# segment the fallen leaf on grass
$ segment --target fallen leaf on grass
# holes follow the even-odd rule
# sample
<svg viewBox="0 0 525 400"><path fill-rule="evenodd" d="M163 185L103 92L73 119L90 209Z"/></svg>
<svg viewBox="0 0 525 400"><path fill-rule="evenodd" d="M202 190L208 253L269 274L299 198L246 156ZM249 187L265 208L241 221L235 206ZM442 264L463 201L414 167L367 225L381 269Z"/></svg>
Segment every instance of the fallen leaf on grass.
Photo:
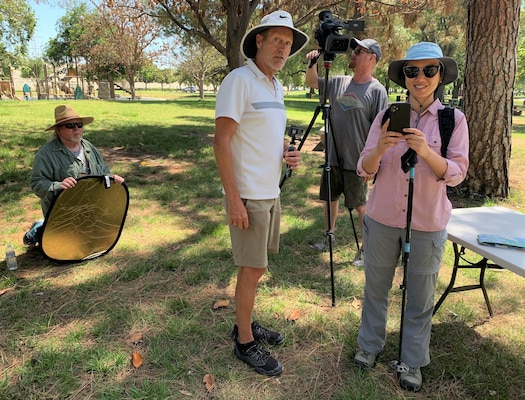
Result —
<svg viewBox="0 0 525 400"><path fill-rule="evenodd" d="M141 333L134 333L128 337L126 341L130 344L135 345L141 343L143 340L143 334Z"/></svg>
<svg viewBox="0 0 525 400"><path fill-rule="evenodd" d="M139 353L135 352L133 352L132 355L132 364L135 368L139 368L142 364L143 362L143 358Z"/></svg>
<svg viewBox="0 0 525 400"><path fill-rule="evenodd" d="M294 310L288 315L286 319L289 321L294 322L299 318L301 312L299 311L301 310Z"/></svg>
<svg viewBox="0 0 525 400"><path fill-rule="evenodd" d="M193 397L193 394L190 392L182 390L179 390L180 393L185 396L192 397Z"/></svg>
<svg viewBox="0 0 525 400"><path fill-rule="evenodd" d="M0 296L11 290L13 290L12 286L11 288L7 288L2 290L0 290Z"/></svg>
<svg viewBox="0 0 525 400"><path fill-rule="evenodd" d="M215 377L211 374L206 374L203 378L203 383L205 383L206 390L209 392L214 388L216 382Z"/></svg>
<svg viewBox="0 0 525 400"><path fill-rule="evenodd" d="M222 299L224 300L219 300L214 303L213 308L215 310L219 309L220 308L224 308L229 306L230 302L230 300L226 299Z"/></svg>
<svg viewBox="0 0 525 400"><path fill-rule="evenodd" d="M361 300L354 297L351 303L351 307L355 309L360 309L362 306L362 302Z"/></svg>

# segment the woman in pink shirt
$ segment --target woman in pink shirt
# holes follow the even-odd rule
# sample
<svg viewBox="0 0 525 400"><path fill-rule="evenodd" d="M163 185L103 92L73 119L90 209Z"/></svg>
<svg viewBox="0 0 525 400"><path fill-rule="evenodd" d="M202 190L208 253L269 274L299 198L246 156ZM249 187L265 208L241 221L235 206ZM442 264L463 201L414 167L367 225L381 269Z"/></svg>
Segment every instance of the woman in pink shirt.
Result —
<svg viewBox="0 0 525 400"><path fill-rule="evenodd" d="M455 126L444 158L441 154L441 138L438 120L438 110L445 108L435 94L439 88L454 81L458 74L457 63L451 58L443 56L441 48L436 43L422 42L411 46L404 59L390 63L388 74L391 80L408 90L411 109L410 128L405 128L403 133L388 131L389 120L382 125L383 111L375 119L357 165L358 175L376 178L367 203L364 225L365 255L365 287L361 326L358 337L359 348L353 363L364 369L372 368L385 345L388 304L388 297L397 264L406 242L407 216L410 223L409 259L406 274L406 295L400 365L405 365L398 374L401 388L418 392L422 384L421 368L430 363L429 347L435 288L447 235L446 230L452 207L446 193L446 186L456 186L463 181L467 173L469 147L468 128L464 113L454 109ZM417 154L416 163L412 163L413 180L412 207L411 214L407 215L410 175L401 168L401 158L410 149Z"/></svg>

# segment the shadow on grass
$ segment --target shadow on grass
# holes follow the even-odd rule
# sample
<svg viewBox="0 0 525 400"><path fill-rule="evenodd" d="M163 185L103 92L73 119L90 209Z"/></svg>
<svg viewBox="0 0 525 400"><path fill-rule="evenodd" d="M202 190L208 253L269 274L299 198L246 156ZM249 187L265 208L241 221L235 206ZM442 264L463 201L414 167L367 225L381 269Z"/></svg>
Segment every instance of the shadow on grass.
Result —
<svg viewBox="0 0 525 400"><path fill-rule="evenodd" d="M505 344L494 341L490 338L479 334L470 327L461 322L442 322L434 325L431 343L432 363L426 370L426 377L427 381L435 382L438 387L445 385L454 388L455 398L475 398L486 399L490 398L515 399L522 397L525 392L525 382L523 378L523 371L525 367L525 362L522 357L518 357L512 343ZM466 397L461 397L459 393L464 393Z"/></svg>
<svg viewBox="0 0 525 400"><path fill-rule="evenodd" d="M274 351L286 367L281 380L267 379L255 374L232 356L231 330L235 319L234 306L215 311L211 307L217 299L232 298L235 276L222 204L222 196L211 145L212 119L203 115L186 124L182 116L171 126L149 124L111 125L89 130L85 136L102 150L113 170L125 177L130 191L130 210L121 241L107 256L84 263L57 265L48 261L35 251L19 254L20 275L14 290L2 295L2 361L6 374L0 380L0 397L8 399L55 398L146 399L192 398L242 399L379 399L406 398L385 361L367 375L351 367L360 313L349 305L362 297L361 271L348 266L347 260L338 256L334 264L337 307L330 307L331 283L327 255L314 252L307 243L318 238L323 226L322 206L316 202L319 177L319 157L304 156L305 166L286 181L282 194L283 230L280 255L271 256L269 275L262 285L255 317L287 334L287 343ZM446 322L435 325L431 346L434 361L425 371L425 386L418 398L492 398L493 391L502 398L516 398L525 388L517 379L524 366L512 349L482 337L466 325ZM27 169L18 170L0 196L0 206L19 211L14 204L28 196ZM291 307L312 307L311 316L292 323L282 316ZM35 134L17 139L18 145L36 150L45 140ZM214 374L219 383L215 393L206 394L201 381L205 373ZM397 333L389 334L386 361L396 358ZM338 233L350 247L355 246L347 224L338 223ZM200 105L209 110L209 104L180 99L169 106L188 108ZM145 362L138 370L129 364L132 351L143 353ZM156 229L166 229L167 240L147 241ZM142 339L132 343L128 337L140 332ZM499 364L498 373L487 367L493 363ZM183 236L172 230L187 230Z"/></svg>
<svg viewBox="0 0 525 400"><path fill-rule="evenodd" d="M398 331L389 333L384 353L379 360L375 369L362 374L350 369L344 379L345 383L331 399L336 400L346 400L368 398L355 394L360 392L360 388L372 382L379 388L376 399L398 398L403 399L438 399L442 400L487 399L517 399L522 397L525 392L525 383L522 378L525 361L516 354L516 349L481 335L462 322L442 322L433 325L430 347L432 361L429 366L422 368L423 384L421 391L416 394L404 391L398 387L396 373L389 364L398 358ZM348 357L354 357L351 352ZM368 388L366 393L371 393ZM350 342L349 347L354 345Z"/></svg>

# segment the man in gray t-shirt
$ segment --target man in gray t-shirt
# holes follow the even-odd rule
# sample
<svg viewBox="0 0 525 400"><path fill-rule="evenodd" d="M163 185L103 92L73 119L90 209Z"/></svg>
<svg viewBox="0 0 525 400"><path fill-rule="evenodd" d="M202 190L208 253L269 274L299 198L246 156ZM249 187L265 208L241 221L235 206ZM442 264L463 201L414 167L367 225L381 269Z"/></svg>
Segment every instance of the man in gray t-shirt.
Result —
<svg viewBox="0 0 525 400"><path fill-rule="evenodd" d="M368 182L356 174L356 167L359 156L365 144L369 129L377 114L388 106L388 98L386 90L380 82L373 77L373 71L381 56L381 47L375 40L371 39L360 40L353 38L350 45L352 51L350 55L349 66L354 72L353 76L337 76L330 78L327 87L324 78L320 78L315 64L320 55L317 50L309 52L306 57L310 61L310 65L306 72L306 84L313 88L318 88L321 92L327 89L326 97L331 105L331 127L332 131L326 140L331 140L329 148L329 163L332 168L330 173L331 205L330 211L332 232L334 231L338 212L338 203L340 195L344 193L345 205L349 210L355 209L358 213L361 233L363 228L363 219L368 191ZM328 198L327 191L326 174L323 172L320 189L320 199L324 201L325 223L325 237L321 242L313 244L314 249L323 251L327 248L326 237L329 227L328 223L326 202ZM359 266L363 265L362 253L363 247L356 256L353 263ZM342 162L342 173L337 155Z"/></svg>

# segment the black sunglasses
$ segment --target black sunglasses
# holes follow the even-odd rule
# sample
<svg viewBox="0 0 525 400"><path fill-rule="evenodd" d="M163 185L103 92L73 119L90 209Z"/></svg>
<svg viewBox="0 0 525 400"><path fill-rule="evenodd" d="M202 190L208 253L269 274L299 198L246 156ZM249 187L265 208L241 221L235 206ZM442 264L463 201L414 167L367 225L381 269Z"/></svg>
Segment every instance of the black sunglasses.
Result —
<svg viewBox="0 0 525 400"><path fill-rule="evenodd" d="M360 55L362 53L374 54L372 52L367 50L363 48L357 48L352 51L357 55Z"/></svg>
<svg viewBox="0 0 525 400"><path fill-rule="evenodd" d="M84 125L83 122L70 122L60 125L68 129L72 129L76 126L78 128L83 128Z"/></svg>
<svg viewBox="0 0 525 400"><path fill-rule="evenodd" d="M417 77L419 75L419 71L422 70L425 77L430 78L434 77L440 71L441 67L441 65L427 65L426 67L420 68L416 66L404 66L403 69L404 75L408 78L412 79Z"/></svg>

